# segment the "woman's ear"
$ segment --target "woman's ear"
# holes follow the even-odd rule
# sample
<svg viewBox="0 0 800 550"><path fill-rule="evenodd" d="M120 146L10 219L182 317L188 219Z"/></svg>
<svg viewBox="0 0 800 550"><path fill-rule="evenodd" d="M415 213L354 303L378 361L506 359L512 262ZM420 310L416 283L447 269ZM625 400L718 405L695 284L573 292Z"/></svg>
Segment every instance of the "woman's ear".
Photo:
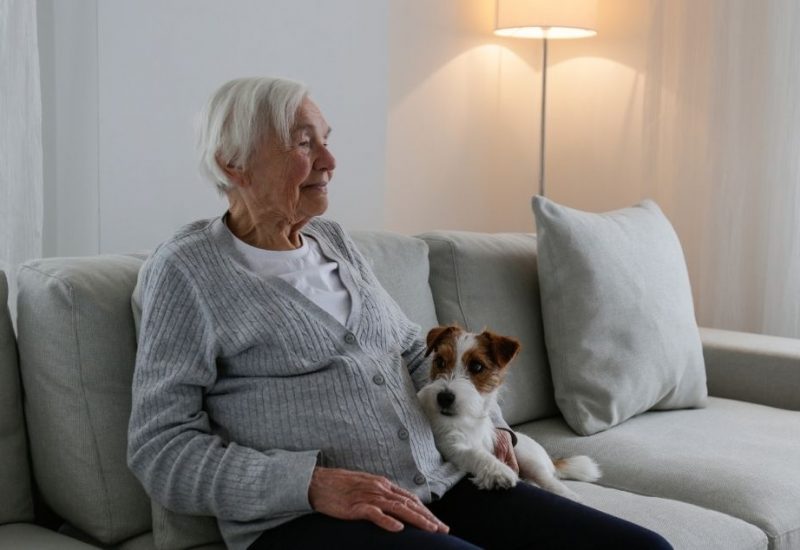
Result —
<svg viewBox="0 0 800 550"><path fill-rule="evenodd" d="M226 162L217 155L215 159L219 167L223 172L231 183L238 187L245 187L249 184L249 180L247 177L245 169L241 168L230 162Z"/></svg>

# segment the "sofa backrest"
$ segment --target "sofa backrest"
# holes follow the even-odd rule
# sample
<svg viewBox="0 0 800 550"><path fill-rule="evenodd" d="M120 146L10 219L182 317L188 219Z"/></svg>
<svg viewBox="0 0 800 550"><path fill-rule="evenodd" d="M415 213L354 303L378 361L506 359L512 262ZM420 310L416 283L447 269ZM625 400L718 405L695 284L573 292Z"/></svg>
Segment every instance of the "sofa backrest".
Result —
<svg viewBox="0 0 800 550"><path fill-rule="evenodd" d="M0 466L0 525L8 523L32 521L34 517L27 446L22 399L19 377L17 347L8 307L8 286L5 273L0 270Z"/></svg>
<svg viewBox="0 0 800 550"><path fill-rule="evenodd" d="M429 245L430 282L439 321L444 324L455 323L470 331L481 331L486 328L498 333L517 338L522 344L521 352L511 365L500 402L506 420L512 425L558 414L553 395L553 388L545 349L539 293L537 270L536 237L531 234L494 234L446 231L426 233L420 236Z"/></svg>
<svg viewBox="0 0 800 550"><path fill-rule="evenodd" d="M150 502L126 464L127 429L131 400L131 384L136 347L130 298L142 260L127 256L98 256L86 258L56 258L29 262L20 269L17 320L20 361L32 465L41 495L53 511L85 533L105 544L113 544L151 529Z"/></svg>

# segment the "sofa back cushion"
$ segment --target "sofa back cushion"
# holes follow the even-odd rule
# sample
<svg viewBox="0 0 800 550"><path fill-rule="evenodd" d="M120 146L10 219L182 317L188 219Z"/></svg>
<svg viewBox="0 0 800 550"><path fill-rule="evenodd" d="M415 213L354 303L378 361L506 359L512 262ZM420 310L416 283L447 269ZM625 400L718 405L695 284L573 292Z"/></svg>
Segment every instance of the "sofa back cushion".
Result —
<svg viewBox="0 0 800 550"><path fill-rule="evenodd" d="M367 259L381 284L395 300L410 320L420 325L424 336L428 330L438 323L433 299L428 282L429 278L428 245L420 239L382 231L353 231L352 237L357 247Z"/></svg>
<svg viewBox="0 0 800 550"><path fill-rule="evenodd" d="M131 401L130 389L136 349L135 333L129 301L142 260L127 256L97 256L99 257L50 259L28 262L19 272L18 339L27 424L33 470L43 498L55 512L79 529L103 543L112 544L151 529L149 500L126 464L127 430Z"/></svg>
<svg viewBox="0 0 800 550"><path fill-rule="evenodd" d="M444 324L455 323L470 331L480 331L484 328L519 339L522 345L521 352L511 365L500 401L505 418L511 425L557 414L548 364L544 344L537 271L536 237L530 234L493 234L447 231L425 233L420 236L429 245L430 282L439 321Z"/></svg>
<svg viewBox="0 0 800 550"><path fill-rule="evenodd" d="M8 298L8 286L5 273L0 270L0 466L0 525L8 523L33 521L33 508L25 427L23 413L22 397L20 388L16 342L7 304Z"/></svg>

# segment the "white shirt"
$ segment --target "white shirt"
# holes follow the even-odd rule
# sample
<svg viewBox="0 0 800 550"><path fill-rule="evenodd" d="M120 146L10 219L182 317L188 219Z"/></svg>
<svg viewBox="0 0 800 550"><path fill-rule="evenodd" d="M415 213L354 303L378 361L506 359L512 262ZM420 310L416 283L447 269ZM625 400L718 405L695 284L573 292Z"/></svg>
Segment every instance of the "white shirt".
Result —
<svg viewBox="0 0 800 550"><path fill-rule="evenodd" d="M269 276L275 276L289 283L310 300L334 317L337 321L346 326L351 307L351 299L347 290L341 282L338 263L327 258L323 255L319 245L315 239L306 235L301 235L302 246L296 250L280 251L267 250L251 246L233 235L235 248L242 256L248 269L256 273Z"/></svg>

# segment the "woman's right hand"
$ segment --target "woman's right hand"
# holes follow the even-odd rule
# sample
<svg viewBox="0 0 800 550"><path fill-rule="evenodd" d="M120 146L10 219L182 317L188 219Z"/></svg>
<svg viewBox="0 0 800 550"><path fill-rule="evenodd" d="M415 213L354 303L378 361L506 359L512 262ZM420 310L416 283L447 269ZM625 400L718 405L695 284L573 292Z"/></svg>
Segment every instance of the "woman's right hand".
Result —
<svg viewBox="0 0 800 550"><path fill-rule="evenodd" d="M352 520L368 520L386 530L395 532L403 530L405 523L427 531L447 533L449 528L434 516L416 495L392 483L386 478L371 474L341 469L316 467L312 475L309 491L309 501L313 509L321 513L341 519Z"/></svg>

